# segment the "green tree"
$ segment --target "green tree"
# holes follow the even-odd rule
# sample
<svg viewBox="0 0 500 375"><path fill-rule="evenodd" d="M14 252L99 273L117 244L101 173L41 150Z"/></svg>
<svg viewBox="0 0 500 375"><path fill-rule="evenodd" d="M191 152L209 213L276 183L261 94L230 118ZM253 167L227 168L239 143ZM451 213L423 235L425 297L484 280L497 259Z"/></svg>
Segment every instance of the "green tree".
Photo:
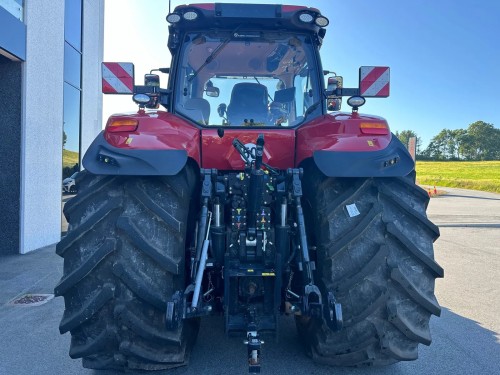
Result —
<svg viewBox="0 0 500 375"><path fill-rule="evenodd" d="M453 153L454 148L449 129L444 129L432 138L427 148L424 153L425 156L431 159L438 160L445 160L450 158L450 148Z"/></svg>
<svg viewBox="0 0 500 375"><path fill-rule="evenodd" d="M471 124L470 124L467 130L467 154L471 160L494 160L500 158L500 129L495 128L493 124L487 123L483 121L477 121Z"/></svg>
<svg viewBox="0 0 500 375"><path fill-rule="evenodd" d="M469 125L468 130L460 129L450 130L444 129L435 136L422 154L426 158L437 160L496 160L500 159L500 129L495 128L492 124L486 123L482 121L477 121Z"/></svg>
<svg viewBox="0 0 500 375"><path fill-rule="evenodd" d="M426 157L437 160L461 160L461 151L460 146L462 141L464 130L460 129L456 130L443 129L434 137L432 139L424 154Z"/></svg>
<svg viewBox="0 0 500 375"><path fill-rule="evenodd" d="M457 129L452 131L455 139L456 144L455 151L455 156L457 160L461 160L465 159L465 155L464 154L465 148L468 142L468 138L467 131L463 129Z"/></svg>

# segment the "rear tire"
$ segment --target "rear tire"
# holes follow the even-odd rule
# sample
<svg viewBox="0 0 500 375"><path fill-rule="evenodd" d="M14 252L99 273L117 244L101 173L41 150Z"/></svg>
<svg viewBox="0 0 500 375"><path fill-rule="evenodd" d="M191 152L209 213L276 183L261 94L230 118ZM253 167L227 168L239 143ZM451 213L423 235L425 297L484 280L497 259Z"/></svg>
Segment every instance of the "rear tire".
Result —
<svg viewBox="0 0 500 375"><path fill-rule="evenodd" d="M61 334L70 331L72 337L69 355L73 358L83 358L83 367L95 369L128 369L159 370L185 365L198 331L198 321L186 321L175 331L168 331L165 327L166 304L175 291L185 289L185 267L186 233L192 233L189 211L194 188L197 184L195 174L187 167L176 176L152 177L97 176L84 171L78 177L79 193L65 205L64 212L69 224L68 234L57 244L56 253L64 258L64 275L54 291L57 296L64 296L65 310L60 326Z"/></svg>
<svg viewBox="0 0 500 375"><path fill-rule="evenodd" d="M427 193L416 185L410 176L406 178L350 178L336 179L326 177L314 167L306 170L304 174L304 185L307 207L309 236L316 245L317 282L323 291L333 291L343 310L344 328L334 333L323 321L297 317L297 326L309 353L317 363L344 366L383 365L405 360L413 360L418 357L417 344L431 345L429 322L431 314L439 316L441 309L434 295L435 277L443 277L443 269L434 261L433 242L439 237L439 229L426 218L426 210L429 199ZM359 212L349 214L347 207L356 208Z"/></svg>

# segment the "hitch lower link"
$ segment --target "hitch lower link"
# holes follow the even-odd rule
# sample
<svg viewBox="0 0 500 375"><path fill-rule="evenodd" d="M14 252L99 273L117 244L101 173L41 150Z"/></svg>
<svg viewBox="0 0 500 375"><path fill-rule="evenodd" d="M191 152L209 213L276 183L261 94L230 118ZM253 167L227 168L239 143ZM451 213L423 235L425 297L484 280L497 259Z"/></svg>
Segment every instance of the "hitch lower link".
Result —
<svg viewBox="0 0 500 375"><path fill-rule="evenodd" d="M301 180L303 170L301 169L288 169L288 175L291 179L292 193L295 202L299 249L298 260L298 268L303 274L304 286L304 293L302 297L294 293L289 288L286 292L299 299L299 306L293 306L295 311L300 310L302 314L320 319L323 318L330 329L337 331L343 327L342 306L336 300L333 292L329 291L326 293L326 303L324 303L321 291L315 284L313 271L316 269L315 262L310 259L309 248L307 240L304 215L301 203L301 198L303 194Z"/></svg>
<svg viewBox="0 0 500 375"><path fill-rule="evenodd" d="M212 305L203 303L203 298L200 298L203 278L207 265L209 243L210 229L212 218L212 214L208 209L208 203L212 195L213 188L212 177L216 172L208 169L201 169L203 181L202 186L202 202L201 215L196 250L196 256L192 259L191 268L191 279L194 281L185 289L184 293L177 291L167 303L166 316L166 327L170 330L174 330L178 328L181 321L187 318L206 316L211 314L213 309ZM213 291L209 290L202 295L204 296ZM192 296L190 303L188 300L188 296Z"/></svg>

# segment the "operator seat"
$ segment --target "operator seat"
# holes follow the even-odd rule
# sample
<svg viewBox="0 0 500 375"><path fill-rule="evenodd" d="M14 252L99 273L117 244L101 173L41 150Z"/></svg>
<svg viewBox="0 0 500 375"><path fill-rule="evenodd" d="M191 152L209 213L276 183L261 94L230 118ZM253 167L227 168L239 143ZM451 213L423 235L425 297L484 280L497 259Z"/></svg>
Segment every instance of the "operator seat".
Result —
<svg viewBox="0 0 500 375"><path fill-rule="evenodd" d="M266 86L256 83L238 83L233 88L230 101L227 110L227 118L230 125L241 125L250 124L253 119L253 123L268 124L268 92Z"/></svg>
<svg viewBox="0 0 500 375"><path fill-rule="evenodd" d="M202 98L191 98L186 100L183 106L184 108L184 112L187 116L200 123L205 124L209 124L210 110L210 103L206 99Z"/></svg>

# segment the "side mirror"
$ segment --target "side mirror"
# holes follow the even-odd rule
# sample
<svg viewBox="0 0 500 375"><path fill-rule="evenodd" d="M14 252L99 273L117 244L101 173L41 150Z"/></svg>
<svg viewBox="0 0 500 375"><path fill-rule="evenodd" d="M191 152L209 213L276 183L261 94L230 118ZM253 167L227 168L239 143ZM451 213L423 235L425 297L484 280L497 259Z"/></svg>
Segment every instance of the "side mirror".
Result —
<svg viewBox="0 0 500 375"><path fill-rule="evenodd" d="M160 87L160 79L159 75L155 74L145 74L144 77L144 84L145 86L156 87Z"/></svg>
<svg viewBox="0 0 500 375"><path fill-rule="evenodd" d="M359 70L359 96L366 97L388 97L390 92L390 67L368 66L362 66Z"/></svg>
<svg viewBox="0 0 500 375"><path fill-rule="evenodd" d="M220 117L224 117L226 113L227 109L227 108L226 104L222 103L218 106L217 111Z"/></svg>
<svg viewBox="0 0 500 375"><path fill-rule="evenodd" d="M218 97L220 93L220 92L219 88L215 87L211 86L213 87L207 87L205 91L206 91L206 95L210 97Z"/></svg>
<svg viewBox="0 0 500 375"><path fill-rule="evenodd" d="M337 89L342 89L343 87L343 77L341 76L330 76L332 77L328 77L327 86L326 92L327 96L334 96L334 94Z"/></svg>
<svg viewBox="0 0 500 375"><path fill-rule="evenodd" d="M342 102L342 97L334 94L337 89L343 89L343 76L332 76L328 78L328 82L326 91L327 95L327 111L340 111Z"/></svg>
<svg viewBox="0 0 500 375"><path fill-rule="evenodd" d="M159 102L160 96L158 95L154 95L150 97L152 98L148 104L146 104L146 108L153 109L158 109L159 107Z"/></svg>
<svg viewBox="0 0 500 375"><path fill-rule="evenodd" d="M328 97L327 100L327 110L330 111L338 111L341 109L342 99L340 98L332 97Z"/></svg>
<svg viewBox="0 0 500 375"><path fill-rule="evenodd" d="M206 82L205 91L206 95L210 97L218 97L220 93L220 92L219 88L213 86L213 84L211 80L209 80Z"/></svg>
<svg viewBox="0 0 500 375"><path fill-rule="evenodd" d="M133 63L107 62L103 62L101 66L102 74L102 92L105 94L132 94L134 89L134 67Z"/></svg>
<svg viewBox="0 0 500 375"><path fill-rule="evenodd" d="M144 85L146 89L150 88L147 93L150 99L148 103L144 104L145 107L151 109L159 109L159 98L160 96L158 92L160 87L160 78L158 74L144 74Z"/></svg>

